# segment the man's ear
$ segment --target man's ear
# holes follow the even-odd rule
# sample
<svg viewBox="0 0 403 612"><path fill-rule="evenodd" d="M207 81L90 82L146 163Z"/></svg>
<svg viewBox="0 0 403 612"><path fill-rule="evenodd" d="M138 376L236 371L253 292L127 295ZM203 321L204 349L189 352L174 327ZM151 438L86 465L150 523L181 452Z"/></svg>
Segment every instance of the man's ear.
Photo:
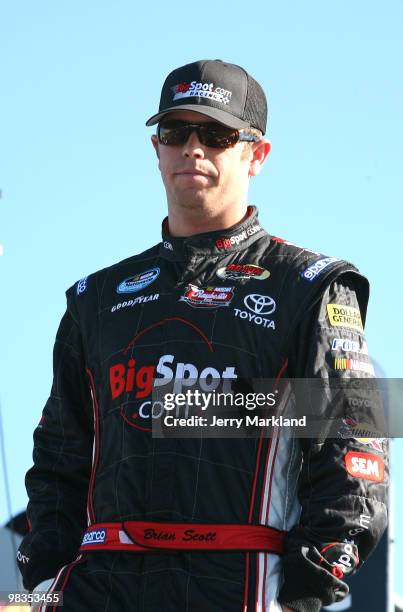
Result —
<svg viewBox="0 0 403 612"><path fill-rule="evenodd" d="M158 140L157 135L153 134L151 137L151 141L155 150L156 154L159 160L159 144Z"/></svg>
<svg viewBox="0 0 403 612"><path fill-rule="evenodd" d="M263 165L271 150L271 143L265 139L261 139L253 145L253 154L252 158L250 162L249 172L249 176L255 176L259 174Z"/></svg>

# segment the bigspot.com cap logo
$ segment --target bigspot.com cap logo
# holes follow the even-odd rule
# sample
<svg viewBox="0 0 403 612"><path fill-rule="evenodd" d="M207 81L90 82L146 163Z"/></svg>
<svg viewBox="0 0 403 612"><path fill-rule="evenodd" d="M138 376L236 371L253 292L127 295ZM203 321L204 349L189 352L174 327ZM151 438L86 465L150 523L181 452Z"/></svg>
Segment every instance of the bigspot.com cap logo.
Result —
<svg viewBox="0 0 403 612"><path fill-rule="evenodd" d="M214 86L214 83L205 83L194 81L190 83L180 83L170 88L173 92L173 102L184 98L195 97L203 97L211 99L224 104L229 104L233 92L218 86Z"/></svg>

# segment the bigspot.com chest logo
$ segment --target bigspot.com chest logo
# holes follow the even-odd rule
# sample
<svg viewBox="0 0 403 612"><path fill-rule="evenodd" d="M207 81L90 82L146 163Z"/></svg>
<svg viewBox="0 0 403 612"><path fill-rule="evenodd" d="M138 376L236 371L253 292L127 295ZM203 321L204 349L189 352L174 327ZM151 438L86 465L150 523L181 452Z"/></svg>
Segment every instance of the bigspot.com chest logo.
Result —
<svg viewBox="0 0 403 612"><path fill-rule="evenodd" d="M178 84L172 87L173 94L173 101L191 97L205 97L219 102L223 104L229 104L233 92L220 87L213 84L215 83L205 83L194 81L190 83L184 83Z"/></svg>

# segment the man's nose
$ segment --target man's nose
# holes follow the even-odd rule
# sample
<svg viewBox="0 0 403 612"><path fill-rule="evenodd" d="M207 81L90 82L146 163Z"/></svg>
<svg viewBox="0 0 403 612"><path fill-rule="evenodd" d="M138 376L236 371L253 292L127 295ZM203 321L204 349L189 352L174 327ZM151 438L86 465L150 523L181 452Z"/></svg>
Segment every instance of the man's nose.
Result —
<svg viewBox="0 0 403 612"><path fill-rule="evenodd" d="M183 156L185 157L204 158L204 150L202 145L199 140L196 130L193 130L190 134L188 139L183 146Z"/></svg>

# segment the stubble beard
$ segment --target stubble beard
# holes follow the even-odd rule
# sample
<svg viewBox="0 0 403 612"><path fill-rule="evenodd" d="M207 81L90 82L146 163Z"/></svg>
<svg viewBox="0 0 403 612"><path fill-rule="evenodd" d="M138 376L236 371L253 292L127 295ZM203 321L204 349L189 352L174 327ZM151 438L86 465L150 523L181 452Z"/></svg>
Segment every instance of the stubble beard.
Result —
<svg viewBox="0 0 403 612"><path fill-rule="evenodd" d="M219 193L215 189L209 188L210 189L188 190L184 190L179 193L175 192L171 194L168 194L169 207L178 214L183 215L191 215L194 219L199 218L214 217L220 207L220 202L221 198Z"/></svg>

